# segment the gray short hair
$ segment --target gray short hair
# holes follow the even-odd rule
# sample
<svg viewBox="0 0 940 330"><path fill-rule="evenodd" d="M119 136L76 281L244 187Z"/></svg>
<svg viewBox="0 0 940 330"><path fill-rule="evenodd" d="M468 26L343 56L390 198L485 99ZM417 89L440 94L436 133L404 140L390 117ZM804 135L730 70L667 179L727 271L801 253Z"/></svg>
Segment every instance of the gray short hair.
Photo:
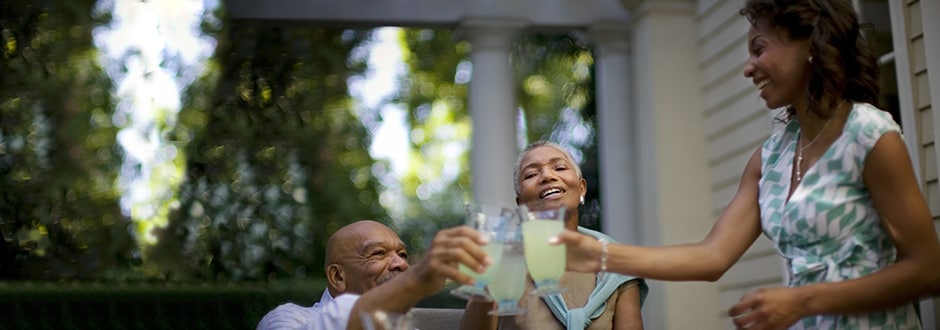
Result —
<svg viewBox="0 0 940 330"><path fill-rule="evenodd" d="M515 163L515 167L513 171L514 189L517 197L519 196L521 191L520 180L520 169L521 163L526 154L532 150L539 147L546 146L554 148L562 152L564 155L572 165L579 179L582 178L582 172L580 166L574 160L574 159L568 150L564 147L557 143L545 140L540 140L527 145L518 156Z"/></svg>

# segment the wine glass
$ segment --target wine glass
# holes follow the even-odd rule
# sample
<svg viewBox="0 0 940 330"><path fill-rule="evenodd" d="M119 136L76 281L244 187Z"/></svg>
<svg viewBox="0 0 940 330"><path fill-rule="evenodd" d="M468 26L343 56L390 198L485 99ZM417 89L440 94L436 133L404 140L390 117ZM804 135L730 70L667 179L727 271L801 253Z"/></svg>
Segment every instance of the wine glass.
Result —
<svg viewBox="0 0 940 330"><path fill-rule="evenodd" d="M524 294L526 283L526 265L524 253L523 238L521 223L517 217L513 217L497 237L504 244L504 251L502 259L499 263L492 265L497 268L494 276L495 280L488 283L488 291L493 300L497 301L497 309L489 312L490 315L502 316L522 314L526 312L517 304Z"/></svg>
<svg viewBox="0 0 940 330"><path fill-rule="evenodd" d="M564 229L565 206L559 202L539 200L520 205L519 212L522 223L525 259L529 273L535 283L535 289L531 294L541 296L564 292L564 289L559 286L559 282L564 272L566 263L566 250L565 245L549 245L549 238L559 235Z"/></svg>
<svg viewBox="0 0 940 330"><path fill-rule="evenodd" d="M483 250L490 258L494 265L499 264L503 255L503 243L496 238L514 215L512 209L473 203L469 203L466 207L467 219L465 224L487 236L490 240L488 244L481 246ZM496 267L488 267L484 273L478 273L462 264L457 267L462 273L471 277L476 281L474 285L463 285L451 291L453 295L466 299L476 296L486 301L492 301L486 289L486 285L494 278Z"/></svg>

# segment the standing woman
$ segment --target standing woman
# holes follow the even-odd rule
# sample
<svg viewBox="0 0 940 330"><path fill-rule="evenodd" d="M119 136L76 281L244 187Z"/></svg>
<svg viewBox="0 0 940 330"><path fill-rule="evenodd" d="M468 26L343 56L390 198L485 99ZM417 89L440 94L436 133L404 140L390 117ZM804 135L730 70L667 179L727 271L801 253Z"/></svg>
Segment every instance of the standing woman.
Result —
<svg viewBox="0 0 940 330"><path fill-rule="evenodd" d="M751 22L747 44L750 55L743 76L752 80L769 109L785 107L783 124L752 154L744 170L738 191L702 242L662 247L615 245L604 247L592 238L565 231L558 240L568 245L568 269L594 272L602 269L659 280L718 280L762 233L774 242L776 250L786 259L789 281L787 288L763 288L747 294L728 311L737 328L758 329L921 329L914 305L919 296L940 292L940 245L924 198L917 183L907 150L892 116L874 106L878 96L876 60L859 28L857 15L847 0L749 0L740 12Z"/></svg>

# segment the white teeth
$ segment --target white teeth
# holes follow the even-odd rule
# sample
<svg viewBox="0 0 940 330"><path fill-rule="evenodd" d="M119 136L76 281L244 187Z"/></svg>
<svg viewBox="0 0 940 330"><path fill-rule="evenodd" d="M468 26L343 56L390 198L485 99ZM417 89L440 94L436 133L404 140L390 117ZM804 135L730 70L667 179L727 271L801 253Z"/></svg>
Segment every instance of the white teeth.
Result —
<svg viewBox="0 0 940 330"><path fill-rule="evenodd" d="M768 84L769 82L767 80L763 80L757 84L757 88L760 90L764 89Z"/></svg>
<svg viewBox="0 0 940 330"><path fill-rule="evenodd" d="M543 198L550 194L556 193L560 193L561 191L561 189L557 188L552 188L545 191L544 191L540 194L540 198Z"/></svg>

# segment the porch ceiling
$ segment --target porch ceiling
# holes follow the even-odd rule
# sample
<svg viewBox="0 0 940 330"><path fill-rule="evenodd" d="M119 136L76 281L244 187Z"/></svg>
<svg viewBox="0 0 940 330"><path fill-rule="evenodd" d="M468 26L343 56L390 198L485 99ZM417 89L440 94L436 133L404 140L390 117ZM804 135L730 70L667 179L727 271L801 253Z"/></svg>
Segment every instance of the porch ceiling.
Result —
<svg viewBox="0 0 940 330"><path fill-rule="evenodd" d="M453 27L465 20L503 20L522 21L528 28L545 29L569 29L586 28L595 23L628 22L630 15L620 0L223 0L228 14L232 19L275 23L279 24L292 23L322 25L369 27L380 26L410 26Z"/></svg>

